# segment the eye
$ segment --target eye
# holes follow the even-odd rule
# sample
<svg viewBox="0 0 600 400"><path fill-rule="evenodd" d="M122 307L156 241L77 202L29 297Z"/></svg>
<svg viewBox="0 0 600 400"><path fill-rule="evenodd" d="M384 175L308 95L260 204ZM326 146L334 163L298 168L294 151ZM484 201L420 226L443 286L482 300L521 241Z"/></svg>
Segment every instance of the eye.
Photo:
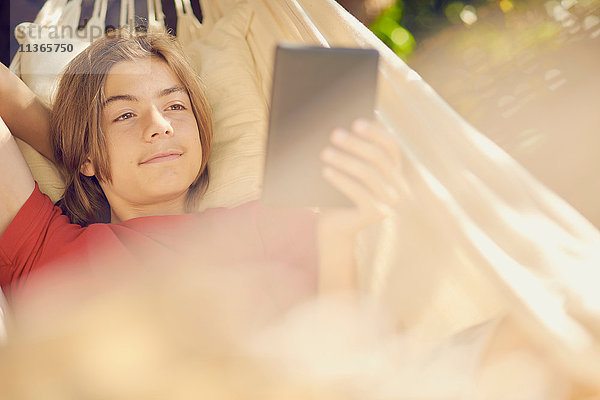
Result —
<svg viewBox="0 0 600 400"><path fill-rule="evenodd" d="M184 110L187 108L181 104L173 104L166 109L171 110Z"/></svg>
<svg viewBox="0 0 600 400"><path fill-rule="evenodd" d="M131 118L135 115L131 112L126 112L128 113L125 113L116 118L114 121L115 122L126 120Z"/></svg>

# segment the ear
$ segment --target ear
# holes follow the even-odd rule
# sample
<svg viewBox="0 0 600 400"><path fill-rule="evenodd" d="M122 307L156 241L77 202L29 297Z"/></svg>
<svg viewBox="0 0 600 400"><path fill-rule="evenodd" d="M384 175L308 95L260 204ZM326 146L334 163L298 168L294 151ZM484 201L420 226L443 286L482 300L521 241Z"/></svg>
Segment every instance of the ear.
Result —
<svg viewBox="0 0 600 400"><path fill-rule="evenodd" d="M90 159L91 158L87 158L83 165L80 168L80 173L86 176L91 177L95 175L95 170L93 164Z"/></svg>

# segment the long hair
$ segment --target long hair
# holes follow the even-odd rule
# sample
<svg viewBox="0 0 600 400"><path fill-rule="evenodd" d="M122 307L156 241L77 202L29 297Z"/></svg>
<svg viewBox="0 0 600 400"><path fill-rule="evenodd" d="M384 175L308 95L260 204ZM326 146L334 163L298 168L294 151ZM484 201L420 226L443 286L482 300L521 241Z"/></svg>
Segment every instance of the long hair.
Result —
<svg viewBox="0 0 600 400"><path fill-rule="evenodd" d="M99 182L112 182L106 140L100 125L104 98L104 87L108 72L116 63L158 57L165 61L187 90L198 126L203 155L200 169L196 178L189 188L186 198L186 212L192 212L207 188L209 181L208 161L213 137L213 126L210 108L202 90L199 78L188 61L175 37L167 33L134 32L123 28L109 33L92 44L69 63L60 81L51 116L51 144L57 165L65 180L66 191L58 204L72 223L84 226L98 222L110 222L110 206ZM89 178L80 172L88 157L92 160L96 175Z"/></svg>

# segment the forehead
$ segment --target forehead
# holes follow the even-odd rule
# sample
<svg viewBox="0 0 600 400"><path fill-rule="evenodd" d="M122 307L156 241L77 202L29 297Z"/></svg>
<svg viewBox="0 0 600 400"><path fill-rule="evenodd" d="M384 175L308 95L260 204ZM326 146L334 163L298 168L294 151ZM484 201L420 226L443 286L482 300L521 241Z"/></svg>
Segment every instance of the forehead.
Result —
<svg viewBox="0 0 600 400"><path fill-rule="evenodd" d="M179 79L165 61L157 57L146 57L148 58L138 59L131 61L122 61L115 64L108 72L104 86L104 94L106 98L116 95L129 94L141 95L155 93L159 90L175 86L184 86Z"/></svg>

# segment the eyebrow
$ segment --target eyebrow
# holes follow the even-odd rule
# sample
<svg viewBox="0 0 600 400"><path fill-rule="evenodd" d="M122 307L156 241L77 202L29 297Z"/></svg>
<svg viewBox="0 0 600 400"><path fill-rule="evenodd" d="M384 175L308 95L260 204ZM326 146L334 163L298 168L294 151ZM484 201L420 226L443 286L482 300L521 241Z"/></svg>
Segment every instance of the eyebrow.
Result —
<svg viewBox="0 0 600 400"><path fill-rule="evenodd" d="M103 107L104 107L111 102L122 100L125 101L137 102L140 100L133 95L124 94L112 96L106 99L103 103ZM188 93L182 86L177 85L172 87L160 90L157 94L157 97L164 97L173 93L179 92Z"/></svg>

